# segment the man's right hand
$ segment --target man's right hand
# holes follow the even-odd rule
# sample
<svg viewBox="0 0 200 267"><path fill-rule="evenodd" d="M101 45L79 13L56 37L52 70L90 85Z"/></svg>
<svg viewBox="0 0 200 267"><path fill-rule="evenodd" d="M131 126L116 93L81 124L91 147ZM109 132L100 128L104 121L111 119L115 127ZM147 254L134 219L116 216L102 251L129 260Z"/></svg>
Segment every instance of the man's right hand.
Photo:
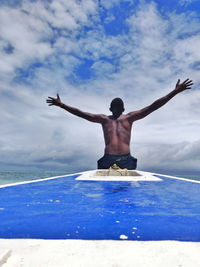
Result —
<svg viewBox="0 0 200 267"><path fill-rule="evenodd" d="M62 103L60 99L59 94L57 94L57 98L48 97L48 100L47 98L46 103L50 104L47 106L53 106L51 105L60 106L62 105Z"/></svg>

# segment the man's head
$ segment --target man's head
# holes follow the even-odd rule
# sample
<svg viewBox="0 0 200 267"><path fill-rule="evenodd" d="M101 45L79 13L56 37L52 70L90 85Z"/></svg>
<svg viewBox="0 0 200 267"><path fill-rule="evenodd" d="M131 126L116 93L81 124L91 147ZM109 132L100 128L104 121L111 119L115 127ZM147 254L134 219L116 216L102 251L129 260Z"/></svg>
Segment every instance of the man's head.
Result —
<svg viewBox="0 0 200 267"><path fill-rule="evenodd" d="M122 99L120 98L116 98L112 100L110 106L110 110L113 114L113 116L117 118L118 117L123 113L124 109L124 104Z"/></svg>

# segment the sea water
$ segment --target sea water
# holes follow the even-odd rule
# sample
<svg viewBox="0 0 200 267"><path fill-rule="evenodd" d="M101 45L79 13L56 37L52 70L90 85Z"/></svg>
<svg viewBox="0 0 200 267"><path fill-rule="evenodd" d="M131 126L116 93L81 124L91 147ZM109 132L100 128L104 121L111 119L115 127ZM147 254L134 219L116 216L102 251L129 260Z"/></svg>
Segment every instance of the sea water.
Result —
<svg viewBox="0 0 200 267"><path fill-rule="evenodd" d="M65 175L70 173L68 172L60 171L56 171L38 170L0 170L0 185L15 183L26 181L51 177Z"/></svg>
<svg viewBox="0 0 200 267"><path fill-rule="evenodd" d="M75 173L77 171L72 172L60 171L38 170L0 170L0 185L15 183L32 180L46 178L50 177L66 175L71 173ZM170 174L170 175L178 177L186 177L184 178L199 180L200 182L200 175L182 175Z"/></svg>

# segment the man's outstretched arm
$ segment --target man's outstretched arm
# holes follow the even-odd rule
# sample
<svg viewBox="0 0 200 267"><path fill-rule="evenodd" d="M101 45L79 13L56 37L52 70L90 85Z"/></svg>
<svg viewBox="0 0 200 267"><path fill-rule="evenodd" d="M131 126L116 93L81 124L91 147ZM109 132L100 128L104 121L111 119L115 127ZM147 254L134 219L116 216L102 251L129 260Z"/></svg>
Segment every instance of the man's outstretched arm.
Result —
<svg viewBox="0 0 200 267"><path fill-rule="evenodd" d="M187 79L182 83L180 83L180 78L176 84L176 85L175 89L165 96L157 100L150 105L140 110L131 112L127 114L128 118L131 122L141 119L145 117L154 111L158 109L168 102L169 100L179 93L185 90L190 89L191 89L192 84L193 86L192 80Z"/></svg>
<svg viewBox="0 0 200 267"><path fill-rule="evenodd" d="M59 95L60 94L57 94L57 98L49 97L48 98L46 101L49 105L50 106L54 105L62 108L76 116L83 118L91 122L100 123L102 123L106 118L106 116L102 114L94 114L86 112L84 112L74 107L69 106L61 102Z"/></svg>

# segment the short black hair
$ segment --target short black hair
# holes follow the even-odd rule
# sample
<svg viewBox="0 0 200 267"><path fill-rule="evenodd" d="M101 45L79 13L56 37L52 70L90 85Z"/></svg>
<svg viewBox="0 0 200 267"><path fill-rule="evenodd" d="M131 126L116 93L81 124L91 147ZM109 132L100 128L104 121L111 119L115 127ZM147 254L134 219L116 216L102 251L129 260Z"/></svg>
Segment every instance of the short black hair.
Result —
<svg viewBox="0 0 200 267"><path fill-rule="evenodd" d="M117 107L117 108L121 108L121 110L124 110L124 103L122 99L120 98L114 98L111 102L110 107L111 111L113 107L114 108Z"/></svg>

